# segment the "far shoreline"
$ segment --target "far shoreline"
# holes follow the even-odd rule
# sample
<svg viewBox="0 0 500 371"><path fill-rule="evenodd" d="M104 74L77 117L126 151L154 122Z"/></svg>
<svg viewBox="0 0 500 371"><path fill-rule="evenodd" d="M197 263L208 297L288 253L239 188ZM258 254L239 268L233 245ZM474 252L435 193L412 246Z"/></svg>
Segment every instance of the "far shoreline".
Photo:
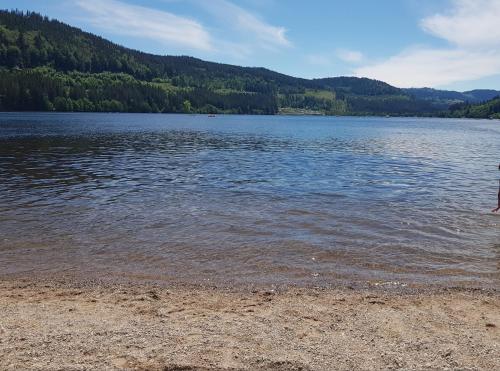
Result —
<svg viewBox="0 0 500 371"><path fill-rule="evenodd" d="M273 115L267 114L247 114L225 113L210 114L202 113L163 112L110 112L80 111L0 111L0 115L3 114L100 114L104 115L109 114L132 115L150 115L159 116L163 115L194 116L200 116L213 118L217 118L218 116L227 117L233 116L236 117L287 117L322 118L359 118L402 119L406 118L410 119L428 119L451 120L478 121L500 121L500 119L494 118L447 117L433 116L416 116L380 115L328 115L320 113L316 114L282 114L278 113Z"/></svg>

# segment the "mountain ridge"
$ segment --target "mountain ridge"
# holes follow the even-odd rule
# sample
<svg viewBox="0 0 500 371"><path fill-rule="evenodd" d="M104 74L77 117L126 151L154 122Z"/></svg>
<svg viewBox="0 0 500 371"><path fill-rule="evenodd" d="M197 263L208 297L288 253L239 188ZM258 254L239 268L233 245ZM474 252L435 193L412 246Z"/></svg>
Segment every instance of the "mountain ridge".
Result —
<svg viewBox="0 0 500 371"><path fill-rule="evenodd" d="M439 115L456 103L479 103L482 97L491 96L496 91L480 90L465 92L450 92L431 89L401 89L378 80L345 76L310 79L290 76L262 67L245 67L207 61L187 56L161 56L127 48L90 33L37 13L0 10L0 110L114 111L135 112L178 112L276 114L281 112L341 115Z"/></svg>
<svg viewBox="0 0 500 371"><path fill-rule="evenodd" d="M478 103L490 100L500 95L500 91L489 89L476 89L462 92L449 90L445 90L430 88L407 88L403 90L417 98L424 99L435 99L444 101L452 104L458 101L473 103Z"/></svg>

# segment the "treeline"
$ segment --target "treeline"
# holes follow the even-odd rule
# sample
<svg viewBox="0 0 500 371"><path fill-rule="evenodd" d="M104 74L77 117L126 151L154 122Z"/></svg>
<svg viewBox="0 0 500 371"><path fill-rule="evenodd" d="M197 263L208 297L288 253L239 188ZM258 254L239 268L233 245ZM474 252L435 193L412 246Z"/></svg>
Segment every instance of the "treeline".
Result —
<svg viewBox="0 0 500 371"><path fill-rule="evenodd" d="M404 94L401 89L392 86L384 82L372 79L365 78L347 77L342 77L327 78L311 80L321 88L334 90L339 98L341 99L345 97L354 95L361 96L371 96L369 97L379 96L400 95Z"/></svg>
<svg viewBox="0 0 500 371"><path fill-rule="evenodd" d="M226 93L219 93L202 88L174 89L166 87L161 83L140 81L127 74L106 72L93 74L77 72L62 73L49 68L0 70L0 110L7 111L78 111L101 112L169 112L267 114L275 114L278 110L276 96L267 94L230 92Z"/></svg>
<svg viewBox="0 0 500 371"><path fill-rule="evenodd" d="M333 92L315 91L305 91L301 94L280 94L278 101L280 108L284 107L297 110L298 111L302 110L322 112L325 114L334 115L344 115L348 113L348 106L345 100L338 100Z"/></svg>
<svg viewBox="0 0 500 371"><path fill-rule="evenodd" d="M422 100L418 100L404 95L389 95L387 96L350 96L346 98L350 112L353 112L358 115L386 115L413 116L435 114L438 112L437 108L430 102Z"/></svg>
<svg viewBox="0 0 500 371"><path fill-rule="evenodd" d="M464 103L460 103L450 106L449 111L449 116L457 118L467 118L490 119L500 119L500 96L493 99L482 103L476 104Z"/></svg>

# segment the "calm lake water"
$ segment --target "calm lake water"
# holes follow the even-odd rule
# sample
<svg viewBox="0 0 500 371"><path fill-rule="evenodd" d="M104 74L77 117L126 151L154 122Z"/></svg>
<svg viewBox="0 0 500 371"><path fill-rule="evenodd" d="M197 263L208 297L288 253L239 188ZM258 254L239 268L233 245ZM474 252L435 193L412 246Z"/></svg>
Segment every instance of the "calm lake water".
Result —
<svg viewBox="0 0 500 371"><path fill-rule="evenodd" d="M0 274L54 274L67 273L103 277L245 284L326 284L341 281L369 281L431 283L452 285L495 286L500 282L500 217L488 212L496 205L500 156L500 121L489 121L389 118L347 118L219 116L215 118L188 115L0 113Z"/></svg>

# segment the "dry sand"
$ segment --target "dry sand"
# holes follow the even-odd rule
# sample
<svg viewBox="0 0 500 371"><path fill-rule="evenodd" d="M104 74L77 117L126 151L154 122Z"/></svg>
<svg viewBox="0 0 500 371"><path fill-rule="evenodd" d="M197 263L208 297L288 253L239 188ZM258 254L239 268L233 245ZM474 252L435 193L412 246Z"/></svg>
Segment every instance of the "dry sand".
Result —
<svg viewBox="0 0 500 371"><path fill-rule="evenodd" d="M496 291L453 289L426 290L400 289L308 289L292 288L280 291L257 290L123 284L101 284L11 279L1 279L0 284L0 370L82 370L86 369L193 370L241 370L424 369L469 369L500 370L500 294Z"/></svg>

